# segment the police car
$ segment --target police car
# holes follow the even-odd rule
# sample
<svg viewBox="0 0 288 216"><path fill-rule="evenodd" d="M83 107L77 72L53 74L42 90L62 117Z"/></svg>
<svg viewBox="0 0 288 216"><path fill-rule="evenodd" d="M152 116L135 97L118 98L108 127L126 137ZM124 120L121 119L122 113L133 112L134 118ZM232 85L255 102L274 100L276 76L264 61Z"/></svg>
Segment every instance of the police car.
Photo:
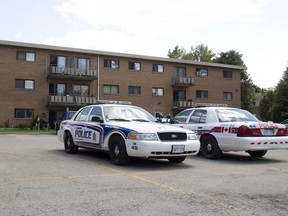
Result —
<svg viewBox="0 0 288 216"><path fill-rule="evenodd" d="M204 107L202 108L190 108L183 111L176 115L170 122L175 126L188 129L196 132L201 144L200 150L204 157L211 159L221 158L223 152L236 151L245 151L253 157L263 157L267 152L267 150L282 149L288 149L288 129L282 124L278 124L270 122L260 122L254 115L247 111L242 109L223 107Z"/></svg>
<svg viewBox="0 0 288 216"><path fill-rule="evenodd" d="M59 140L64 143L65 152L72 154L77 152L79 147L102 150L108 152L112 163L119 165L129 164L131 157L158 158L165 158L171 163L182 163L188 155L195 155L199 152L200 144L195 133L189 130L156 123L156 119L151 114L139 107L115 102L107 103L89 105L82 108L69 120L62 121L57 134Z"/></svg>

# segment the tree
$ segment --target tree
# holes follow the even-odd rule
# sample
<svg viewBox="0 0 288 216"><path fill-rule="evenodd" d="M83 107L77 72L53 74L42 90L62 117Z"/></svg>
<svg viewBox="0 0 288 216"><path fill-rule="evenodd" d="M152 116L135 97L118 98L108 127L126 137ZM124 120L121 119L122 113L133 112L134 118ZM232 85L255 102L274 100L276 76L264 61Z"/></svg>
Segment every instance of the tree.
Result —
<svg viewBox="0 0 288 216"><path fill-rule="evenodd" d="M273 118L273 110L274 90L272 89L266 89L268 90L263 90L262 94L262 98L260 104L260 119L263 121L274 121Z"/></svg>
<svg viewBox="0 0 288 216"><path fill-rule="evenodd" d="M192 46L189 51L187 51L183 48L179 48L179 46L177 46L173 49L175 50L168 50L168 55L166 55L170 58L188 60L197 61L208 62L212 62L215 55L212 50L207 47L209 46L204 46L203 44L199 44L201 45L197 45L194 49L193 46Z"/></svg>
<svg viewBox="0 0 288 216"><path fill-rule="evenodd" d="M241 85L241 108L245 109L253 113L255 112L254 93L254 85L252 80L246 70L242 70L240 73ZM242 54L233 50L231 50L227 52L221 52L218 57L217 57L212 61L216 63L235 65L244 66L245 66L244 62L242 59Z"/></svg>
<svg viewBox="0 0 288 216"><path fill-rule="evenodd" d="M288 119L288 67L286 67L286 71L284 71L281 79L278 83L275 88L273 104L273 121L278 122L280 122L285 119Z"/></svg>

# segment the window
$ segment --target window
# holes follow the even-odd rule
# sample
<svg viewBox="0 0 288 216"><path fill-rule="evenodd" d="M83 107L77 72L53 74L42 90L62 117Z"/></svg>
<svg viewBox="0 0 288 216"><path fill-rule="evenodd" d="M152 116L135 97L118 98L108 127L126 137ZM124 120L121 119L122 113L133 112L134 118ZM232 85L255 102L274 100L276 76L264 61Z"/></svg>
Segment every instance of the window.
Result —
<svg viewBox="0 0 288 216"><path fill-rule="evenodd" d="M26 89L34 89L35 87L35 82L36 81L32 80L16 79L15 82L15 88Z"/></svg>
<svg viewBox="0 0 288 216"><path fill-rule="evenodd" d="M117 85L104 85L104 94L119 94L119 86Z"/></svg>
<svg viewBox="0 0 288 216"><path fill-rule="evenodd" d="M104 61L104 67L107 68L111 68L116 69L114 68L119 68L119 61L118 60L106 59Z"/></svg>
<svg viewBox="0 0 288 216"><path fill-rule="evenodd" d="M184 67L176 67L176 71L177 77L186 77L186 68Z"/></svg>
<svg viewBox="0 0 288 216"><path fill-rule="evenodd" d="M26 61L35 62L36 54L33 52L17 51L16 58L17 60Z"/></svg>
<svg viewBox="0 0 288 216"><path fill-rule="evenodd" d="M51 55L50 58L50 66L52 66L64 68L67 66L67 58L68 57L64 56Z"/></svg>
<svg viewBox="0 0 288 216"><path fill-rule="evenodd" d="M32 109L20 109L16 108L14 111L14 118L28 119L32 119L34 116L34 110Z"/></svg>
<svg viewBox="0 0 288 216"><path fill-rule="evenodd" d="M223 78L230 79L232 79L232 71L223 71Z"/></svg>
<svg viewBox="0 0 288 216"><path fill-rule="evenodd" d="M75 58L74 60L75 68L82 69L90 69L90 59L86 58Z"/></svg>
<svg viewBox="0 0 288 216"><path fill-rule="evenodd" d="M205 110L195 110L191 116L190 120L189 118L189 123L206 123L206 119L207 111Z"/></svg>
<svg viewBox="0 0 288 216"><path fill-rule="evenodd" d="M163 73L164 71L164 65L162 64L153 64L153 70L152 68L153 72L158 72Z"/></svg>
<svg viewBox="0 0 288 216"><path fill-rule="evenodd" d="M141 95L141 87L137 86L128 86L128 94L131 95Z"/></svg>
<svg viewBox="0 0 288 216"><path fill-rule="evenodd" d="M141 63L139 62L129 62L128 67L129 71L130 70L140 71L141 69Z"/></svg>
<svg viewBox="0 0 288 216"><path fill-rule="evenodd" d="M76 121L87 121L88 119L88 115L91 109L91 107L86 107L84 108L79 112L75 118Z"/></svg>
<svg viewBox="0 0 288 216"><path fill-rule="evenodd" d="M63 95L61 96L66 95L66 86L65 84L57 83L50 83L49 86L49 94L52 95L60 95L58 96Z"/></svg>
<svg viewBox="0 0 288 216"><path fill-rule="evenodd" d="M164 96L164 89L162 88L152 88L152 95L155 96Z"/></svg>
<svg viewBox="0 0 288 216"><path fill-rule="evenodd" d="M173 121L177 123L186 123L187 120L193 110L188 109L190 110L185 110L183 111L178 114L177 115L177 116L173 118Z"/></svg>
<svg viewBox="0 0 288 216"><path fill-rule="evenodd" d="M232 100L233 97L232 92L223 92L223 99L226 100Z"/></svg>
<svg viewBox="0 0 288 216"><path fill-rule="evenodd" d="M200 76L203 77L208 76L208 69L201 68L197 68L196 71L196 76Z"/></svg>
<svg viewBox="0 0 288 216"><path fill-rule="evenodd" d="M88 97L89 93L89 86L87 85L73 85L73 92L75 96Z"/></svg>
<svg viewBox="0 0 288 216"><path fill-rule="evenodd" d="M173 91L173 101L185 101L186 99L186 91L182 90L178 90L180 91Z"/></svg>
<svg viewBox="0 0 288 216"><path fill-rule="evenodd" d="M200 90L196 90L196 97L199 98L208 98L208 91Z"/></svg>

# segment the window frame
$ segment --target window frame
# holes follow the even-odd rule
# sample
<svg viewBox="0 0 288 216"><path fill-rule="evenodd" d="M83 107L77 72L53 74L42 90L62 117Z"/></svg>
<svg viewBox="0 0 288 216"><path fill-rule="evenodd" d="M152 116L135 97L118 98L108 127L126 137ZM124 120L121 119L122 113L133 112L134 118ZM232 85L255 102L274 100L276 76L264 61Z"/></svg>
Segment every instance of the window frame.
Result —
<svg viewBox="0 0 288 216"><path fill-rule="evenodd" d="M208 77L208 69L206 68L196 68L196 76L199 77Z"/></svg>
<svg viewBox="0 0 288 216"><path fill-rule="evenodd" d="M14 111L14 118L17 119L33 119L34 117L34 109L26 108L15 108ZM24 112L23 115L23 117L19 116L19 112L22 112L20 111ZM28 113L30 112L31 114ZM18 112L18 116L17 114Z"/></svg>
<svg viewBox="0 0 288 216"><path fill-rule="evenodd" d="M233 99L233 93L231 92L223 92L223 100L228 101L232 101ZM229 94L230 96L231 97L228 96Z"/></svg>
<svg viewBox="0 0 288 216"><path fill-rule="evenodd" d="M139 61L129 61L128 64L128 69L132 71L141 71L141 62ZM137 66L135 65L139 64L139 68L137 68Z"/></svg>
<svg viewBox="0 0 288 216"><path fill-rule="evenodd" d="M152 87L152 96L159 97L163 97L164 95L164 88L158 87ZM161 91L159 95L159 90L162 90L162 94L161 95Z"/></svg>
<svg viewBox="0 0 288 216"><path fill-rule="evenodd" d="M140 96L141 94L141 86L128 86L128 95ZM139 90L138 93L136 93L138 92L134 90L138 89ZM133 92L129 91L133 89Z"/></svg>
<svg viewBox="0 0 288 216"><path fill-rule="evenodd" d="M32 62L36 62L36 54L35 52L25 51L17 51L16 54L16 60L21 61ZM32 59L29 58L33 57L32 58ZM31 55L33 56L30 56Z"/></svg>
<svg viewBox="0 0 288 216"><path fill-rule="evenodd" d="M228 70L224 70L223 73L223 78L226 79L232 79L233 77L233 72Z"/></svg>
<svg viewBox="0 0 288 216"><path fill-rule="evenodd" d="M209 95L207 90L196 90L196 98L201 99L208 99Z"/></svg>
<svg viewBox="0 0 288 216"><path fill-rule="evenodd" d="M35 80L31 79L17 79L16 77L15 82L15 88L18 89L33 90L35 89ZM33 86L32 88L26 87L29 86L28 83L25 82L32 82ZM18 83L22 81L24 83ZM22 86L24 87L21 87Z"/></svg>
<svg viewBox="0 0 288 216"><path fill-rule="evenodd" d="M164 64L153 64L152 67L152 71L155 72L160 73L164 73ZM162 70L160 70L161 67Z"/></svg>
<svg viewBox="0 0 288 216"><path fill-rule="evenodd" d="M120 67L120 61L115 59L104 59L104 68L117 69L121 68ZM115 62L114 63L114 64L111 63ZM112 66L115 65L117 66Z"/></svg>
<svg viewBox="0 0 288 216"><path fill-rule="evenodd" d="M120 93L119 89L119 85L115 85L105 84L103 86L103 93L107 95L119 95L119 91ZM113 93L112 89L110 88L115 87L117 89L117 93ZM109 92L105 92L105 87L108 88L109 86Z"/></svg>

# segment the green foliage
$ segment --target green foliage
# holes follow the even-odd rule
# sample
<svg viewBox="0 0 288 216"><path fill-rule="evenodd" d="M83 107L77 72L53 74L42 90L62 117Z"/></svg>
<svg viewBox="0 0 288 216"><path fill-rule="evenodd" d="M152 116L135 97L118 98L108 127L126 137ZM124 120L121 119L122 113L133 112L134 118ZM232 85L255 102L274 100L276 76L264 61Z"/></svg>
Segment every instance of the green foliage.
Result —
<svg viewBox="0 0 288 216"><path fill-rule="evenodd" d="M242 70L240 73L241 85L241 108L242 108L251 112L251 113L255 113L255 112L254 91L255 87L252 80L249 76L248 72L246 70ZM235 65L244 66L245 66L244 62L242 59L242 54L233 50L231 50L227 52L221 52L218 57L217 57L212 61L216 63Z"/></svg>
<svg viewBox="0 0 288 216"><path fill-rule="evenodd" d="M260 119L263 121L269 121L273 120L273 107L274 91L273 89L269 89L267 90L263 90L262 97L260 104L261 109L260 110Z"/></svg>
<svg viewBox="0 0 288 216"><path fill-rule="evenodd" d="M288 69L286 66L286 71L284 71L281 79L278 83L275 89L274 95L273 106L273 114L274 114L273 118L275 122L280 122L285 119L288 119Z"/></svg>
<svg viewBox="0 0 288 216"><path fill-rule="evenodd" d="M190 51L185 51L187 50L183 48L179 48L179 46L177 46L172 50L169 49L168 52L167 56L170 58L187 60L198 61L208 62L212 62L215 55L212 50L209 49L208 46L203 46L205 45L201 44L193 48L193 45L190 49Z"/></svg>

